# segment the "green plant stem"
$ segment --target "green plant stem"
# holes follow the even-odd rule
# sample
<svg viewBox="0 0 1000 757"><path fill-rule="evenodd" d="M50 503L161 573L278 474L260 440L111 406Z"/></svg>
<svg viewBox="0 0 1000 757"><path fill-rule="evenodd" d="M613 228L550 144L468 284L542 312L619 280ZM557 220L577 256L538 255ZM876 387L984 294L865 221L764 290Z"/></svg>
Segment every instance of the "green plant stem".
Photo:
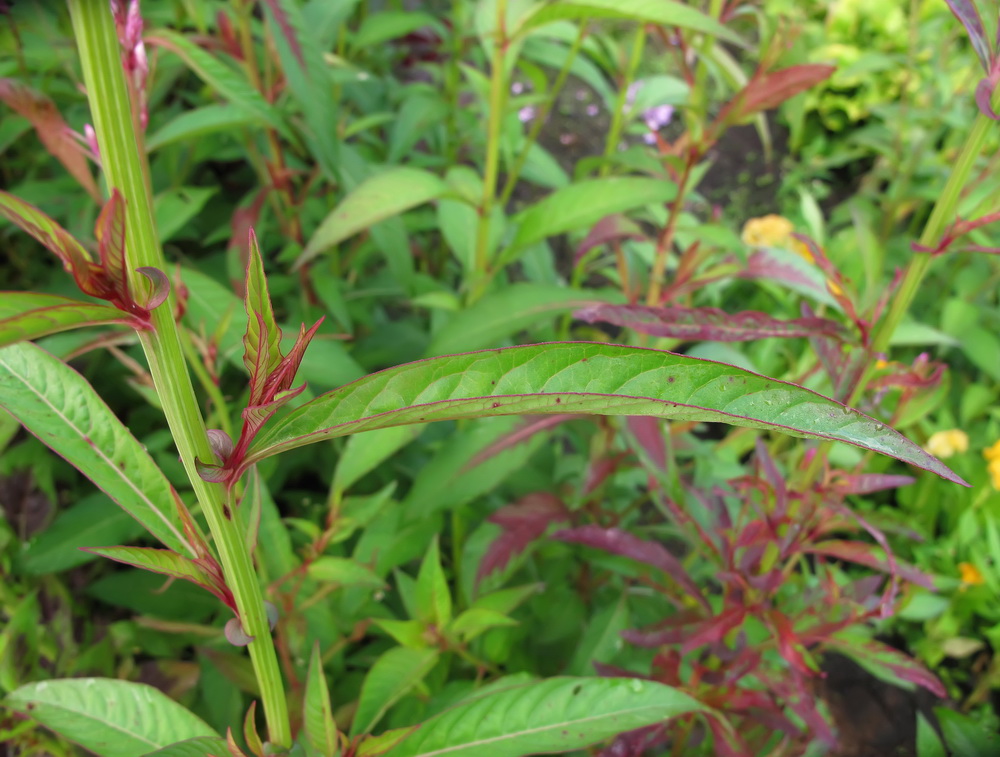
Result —
<svg viewBox="0 0 1000 757"><path fill-rule="evenodd" d="M152 312L153 329L139 334L158 396L183 463L212 532L228 587L232 591L244 631L254 639L248 647L260 688L271 743L281 747L291 746L291 733L284 691L261 592L236 508L226 503L223 487L203 481L195 468L195 458L212 461L213 457L174 319L174 296ZM126 263L133 292L147 291L136 267L145 266L167 269L156 233L151 198L144 181L143 160L138 149L113 20L106 0L68 0L107 182L110 189L119 189L126 201Z"/></svg>
<svg viewBox="0 0 1000 757"><path fill-rule="evenodd" d="M622 132L624 127L625 113L629 87L634 80L642 59L646 38L646 30L644 25L640 24L637 29L624 79L621 84L610 127L605 141L604 160L600 170L600 176L606 176L610 170L610 159L617 151Z"/></svg>
<svg viewBox="0 0 1000 757"><path fill-rule="evenodd" d="M564 86L574 62L580 51L586 35L586 24L581 23L576 37L567 55L565 62L558 72L556 77L544 101L540 106L533 121L524 146L518 155L508 173L501 195L500 204L505 207L512 195L531 148L536 142L559 95Z"/></svg>
<svg viewBox="0 0 1000 757"><path fill-rule="evenodd" d="M506 32L506 19L507 5L506 0L496 0L496 28L492 46L490 92L488 108L487 137L483 183L483 194L479 212L475 253L475 283L469 293L470 303L476 300L484 290L489 277L489 244L492 213L496 198L499 169L500 140L506 101L505 55L508 47Z"/></svg>

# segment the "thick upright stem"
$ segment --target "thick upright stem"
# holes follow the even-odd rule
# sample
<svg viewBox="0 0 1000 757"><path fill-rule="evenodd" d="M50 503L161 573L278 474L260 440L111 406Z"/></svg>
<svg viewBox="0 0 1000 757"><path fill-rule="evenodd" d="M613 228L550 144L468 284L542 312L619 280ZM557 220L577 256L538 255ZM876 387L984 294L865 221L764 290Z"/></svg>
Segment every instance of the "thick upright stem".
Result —
<svg viewBox="0 0 1000 757"><path fill-rule="evenodd" d="M236 509L226 502L223 487L202 481L195 467L195 457L210 461L213 456L181 346L171 298L152 313L153 330L139 334L158 395L180 456L210 527L229 588L233 593L244 631L254 639L248 647L260 688L271 743L283 747L291 746L291 733L283 686L261 592ZM126 200L127 264L132 291L146 291L137 267L150 266L163 270L167 269L156 233L151 198L144 180L145 156L140 153L133 123L115 28L107 0L68 0L108 187L118 189Z"/></svg>

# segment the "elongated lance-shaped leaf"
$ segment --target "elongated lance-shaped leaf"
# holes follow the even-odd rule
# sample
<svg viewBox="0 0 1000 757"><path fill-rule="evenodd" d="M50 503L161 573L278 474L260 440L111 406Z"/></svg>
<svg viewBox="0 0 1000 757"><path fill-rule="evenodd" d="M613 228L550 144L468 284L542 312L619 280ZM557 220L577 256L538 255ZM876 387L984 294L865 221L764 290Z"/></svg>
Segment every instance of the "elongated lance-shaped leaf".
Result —
<svg viewBox="0 0 1000 757"><path fill-rule="evenodd" d="M81 301L61 296L26 292L0 292L0 347L82 327L116 323L124 325L129 323L129 316L118 309L105 305Z"/></svg>
<svg viewBox="0 0 1000 757"><path fill-rule="evenodd" d="M221 578L221 570L214 571L214 575L208 572L196 562L169 550L136 547L113 546L88 548L85 550L97 555L139 568L196 584L219 597L224 603L231 607L236 606L231 595Z"/></svg>
<svg viewBox="0 0 1000 757"><path fill-rule="evenodd" d="M126 301L130 301L125 261L126 210L125 201L116 187L100 214L95 225L95 234L98 244L100 260L109 279L116 285Z"/></svg>
<svg viewBox="0 0 1000 757"><path fill-rule="evenodd" d="M334 757L338 752L339 743L337 727L333 715L327 683L323 669L318 641L314 646L310 662L303 706L303 726L307 742L314 752L322 757Z"/></svg>
<svg viewBox="0 0 1000 757"><path fill-rule="evenodd" d="M844 340L848 335L842 325L830 319L815 317L781 320L757 311L729 313L717 308L705 307L649 307L645 306L596 304L577 311L576 317L588 322L603 322L626 327L638 332L655 336L691 340L738 342L768 337L803 337L821 335Z"/></svg>
<svg viewBox="0 0 1000 757"><path fill-rule="evenodd" d="M168 548L193 555L198 554L185 537L183 523L178 511L180 500L154 461L80 374L34 344L22 343L0 348L0 405L50 448L80 470Z"/></svg>
<svg viewBox="0 0 1000 757"><path fill-rule="evenodd" d="M687 695L660 683L624 678L553 678L544 681L502 689L471 698L415 727L399 742L384 753L384 757L518 757L525 755L568 752L584 748L620 733L659 723L676 716L708 711L703 705ZM370 755L362 743L359 755ZM381 737L387 742L393 731Z"/></svg>
<svg viewBox="0 0 1000 757"><path fill-rule="evenodd" d="M651 416L689 421L712 421L848 443L899 459L955 482L966 483L941 462L883 423L805 388L724 364L661 351L617 345L582 343L553 343L491 350L422 360L381 371L325 394L274 420L258 435L243 463L245 467L280 451L365 430L438 420L509 415L579 413L598 415Z"/></svg>
<svg viewBox="0 0 1000 757"><path fill-rule="evenodd" d="M251 230L249 236L249 256L246 273L246 289L244 301L248 319L247 330L244 337L245 352L244 361L251 378L251 389L250 406L261 403L260 392L267 377L281 361L282 356L280 350L281 331L275 320L262 260L255 233Z"/></svg>
<svg viewBox="0 0 1000 757"><path fill-rule="evenodd" d="M66 270L76 277L78 269L83 274L88 265L95 265L86 250L76 239L51 218L30 204L6 192L0 191L0 217L5 218L33 237L41 244L59 257L62 261Z"/></svg>

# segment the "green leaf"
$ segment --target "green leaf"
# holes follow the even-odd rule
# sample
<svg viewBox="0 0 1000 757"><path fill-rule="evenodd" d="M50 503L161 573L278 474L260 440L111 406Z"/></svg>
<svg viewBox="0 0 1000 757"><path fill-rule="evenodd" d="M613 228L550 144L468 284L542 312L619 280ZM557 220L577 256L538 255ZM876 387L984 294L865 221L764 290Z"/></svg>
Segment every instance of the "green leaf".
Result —
<svg viewBox="0 0 1000 757"><path fill-rule="evenodd" d="M187 581L211 590L214 585L213 579L196 563L189 559L168 550L136 547L112 546L89 548L91 553L148 571Z"/></svg>
<svg viewBox="0 0 1000 757"><path fill-rule="evenodd" d="M255 122L256 118L252 113L227 105L214 104L186 111L167 122L146 140L146 148L149 153L166 146L178 142L192 142L203 137L220 132L234 132Z"/></svg>
<svg viewBox="0 0 1000 757"><path fill-rule="evenodd" d="M227 743L223 738L217 737L200 737L178 742L154 751L147 753L145 757L224 757L228 752Z"/></svg>
<svg viewBox="0 0 1000 757"><path fill-rule="evenodd" d="M436 649L416 649L397 647L387 651L374 663L364 681L350 733L351 737L370 732L392 705L408 693L436 664L439 654Z"/></svg>
<svg viewBox="0 0 1000 757"><path fill-rule="evenodd" d="M80 548L112 544L135 539L144 533L143 526L103 494L96 493L85 497L68 509L59 513L54 522L37 537L20 556L22 570L29 575L41 575L53 573L82 565L96 558L94 554Z"/></svg>
<svg viewBox="0 0 1000 757"><path fill-rule="evenodd" d="M157 689L145 684L102 678L80 678L38 682L22 686L6 697L4 703L13 710L31 718L63 737L103 757L137 757L176 742L199 737L219 737L212 729L195 715Z"/></svg>
<svg viewBox="0 0 1000 757"><path fill-rule="evenodd" d="M545 24L560 20L580 20L597 18L612 19L623 19L700 31L733 43L741 44L740 38L713 18L683 3L672 0L557 0L549 3L539 5L537 10L526 17L514 34L522 34Z"/></svg>
<svg viewBox="0 0 1000 757"><path fill-rule="evenodd" d="M450 626L449 630L467 642L472 640L491 628L518 625L517 621L501 613L488 609L473 607L461 613Z"/></svg>
<svg viewBox="0 0 1000 757"><path fill-rule="evenodd" d="M641 415L693 421L709 421L782 432L796 436L842 441L899 459L958 483L965 483L941 462L885 424L808 389L727 365L662 351L616 345L581 343L556 343L493 350L428 359L384 370L329 392L272 421L256 439L246 460L249 464L287 449L364 430L437 420L508 415L582 413L601 415Z"/></svg>
<svg viewBox="0 0 1000 757"><path fill-rule="evenodd" d="M20 228L61 259L68 270L85 267L87 262L93 262L92 258L77 240L51 218L27 202L0 190L0 218L5 218Z"/></svg>
<svg viewBox="0 0 1000 757"><path fill-rule="evenodd" d="M419 619L441 628L447 627L451 621L452 603L447 581L442 566L438 538L435 537L421 564L416 585L416 600Z"/></svg>
<svg viewBox="0 0 1000 757"><path fill-rule="evenodd" d="M985 726L969 717L944 707L934 707L934 713L938 720L945 743L953 755L993 755L1000 754L1000 736L994 731L988 730Z"/></svg>
<svg viewBox="0 0 1000 757"><path fill-rule="evenodd" d="M517 249L541 241L547 237L591 226L607 215L629 211L648 205L668 202L676 196L676 185L666 180L641 177L612 177L577 182L554 192L516 215L511 221L520 222L510 249Z"/></svg>
<svg viewBox="0 0 1000 757"><path fill-rule="evenodd" d="M115 323L126 324L129 319L128 315L114 307L72 299L60 296L27 292L1 292L0 297L0 347L77 328Z"/></svg>
<svg viewBox="0 0 1000 757"><path fill-rule="evenodd" d="M322 661L318 641L313 648L309 667L303 709L303 726L307 743L314 752L325 757L333 757L340 752L337 727L334 719L326 680L322 665Z"/></svg>
<svg viewBox="0 0 1000 757"><path fill-rule="evenodd" d="M919 712L917 714L916 753L917 757L947 757L947 753L937 733L934 728L923 714Z"/></svg>
<svg viewBox="0 0 1000 757"><path fill-rule="evenodd" d="M384 757L518 757L530 754L565 752L584 748L620 733L655 724L679 715L706 711L705 707L687 695L662 684L634 679L596 678L553 678L541 682L501 689L466 701L418 726L398 744L384 753Z"/></svg>
<svg viewBox="0 0 1000 757"><path fill-rule="evenodd" d="M290 133L277 111L246 79L243 74L228 66L183 35L167 29L159 29L146 34L144 38L147 45L154 45L168 49L178 55L192 71L231 105L288 137Z"/></svg>
<svg viewBox="0 0 1000 757"><path fill-rule="evenodd" d="M311 562L308 567L308 573L310 577L320 582L337 584L341 586L361 586L379 588L384 586L384 581L370 569L353 560L347 558L327 556L322 556Z"/></svg>
<svg viewBox="0 0 1000 757"><path fill-rule="evenodd" d="M397 166L383 171L363 181L330 212L313 235L294 266L298 267L347 238L381 221L442 196L450 191L447 184L435 175L424 170L405 166Z"/></svg>
<svg viewBox="0 0 1000 757"><path fill-rule="evenodd" d="M0 349L0 404L45 444L76 467L166 546L176 551L194 553L183 534L177 495L154 461L80 374L33 344L23 343Z"/></svg>
<svg viewBox="0 0 1000 757"><path fill-rule="evenodd" d="M518 332L549 321L550 317L612 299L622 301L617 297L607 298L595 292L582 292L561 286L527 283L517 283L505 287L485 297L466 310L456 314L434 337L428 350L428 356L437 356L478 349L495 345Z"/></svg>
<svg viewBox="0 0 1000 757"><path fill-rule="evenodd" d="M169 189L156 195L153 202L156 226L161 243L173 239L197 217L207 203L216 193L218 189L186 186Z"/></svg>
<svg viewBox="0 0 1000 757"><path fill-rule="evenodd" d="M245 349L244 364L251 378L251 386L259 388L282 359L280 347L281 332L276 323L256 236L251 229L249 237L249 256L246 272L246 287L244 304L248 319L244 340ZM260 399L251 396L250 404L254 404Z"/></svg>
<svg viewBox="0 0 1000 757"><path fill-rule="evenodd" d="M419 424L382 429L350 438L346 444L338 460L333 479L333 490L343 493L362 477L377 467L397 451L411 442L422 432L423 426Z"/></svg>

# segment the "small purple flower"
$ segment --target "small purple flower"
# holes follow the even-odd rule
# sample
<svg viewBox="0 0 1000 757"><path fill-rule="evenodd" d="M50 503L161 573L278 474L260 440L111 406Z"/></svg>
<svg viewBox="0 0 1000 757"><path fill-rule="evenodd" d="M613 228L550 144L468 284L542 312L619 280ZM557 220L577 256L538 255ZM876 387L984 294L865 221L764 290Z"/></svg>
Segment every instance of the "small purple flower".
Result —
<svg viewBox="0 0 1000 757"><path fill-rule="evenodd" d="M595 104L589 104L585 110L587 115L591 117L597 116L599 112L599 107Z"/></svg>
<svg viewBox="0 0 1000 757"><path fill-rule="evenodd" d="M536 117L536 111L535 107L530 105L522 108L518 111L518 118L523 124L531 121Z"/></svg>
<svg viewBox="0 0 1000 757"><path fill-rule="evenodd" d="M674 107L670 105L661 105L646 110L644 114L644 119L648 128L653 131L658 131L665 126L670 123L674 112Z"/></svg>
<svg viewBox="0 0 1000 757"><path fill-rule="evenodd" d="M514 81L511 86L511 92L516 95L521 94L524 90L524 84L520 82Z"/></svg>

